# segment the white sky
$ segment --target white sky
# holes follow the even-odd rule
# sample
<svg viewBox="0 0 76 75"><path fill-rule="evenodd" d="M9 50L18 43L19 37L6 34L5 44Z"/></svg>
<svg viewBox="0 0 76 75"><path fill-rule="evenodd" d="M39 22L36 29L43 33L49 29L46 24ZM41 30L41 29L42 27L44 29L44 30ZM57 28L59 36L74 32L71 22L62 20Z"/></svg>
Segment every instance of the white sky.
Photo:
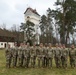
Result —
<svg viewBox="0 0 76 75"><path fill-rule="evenodd" d="M9 28L14 24L19 25L22 23L20 22L24 22L24 12L28 6L29 7L30 7L37 10L37 11L40 15L45 14L47 9L50 7L52 9L54 9L55 8L54 3L55 2L57 1L55 0L0 0L0 27L3 23L6 24L6 27Z"/></svg>

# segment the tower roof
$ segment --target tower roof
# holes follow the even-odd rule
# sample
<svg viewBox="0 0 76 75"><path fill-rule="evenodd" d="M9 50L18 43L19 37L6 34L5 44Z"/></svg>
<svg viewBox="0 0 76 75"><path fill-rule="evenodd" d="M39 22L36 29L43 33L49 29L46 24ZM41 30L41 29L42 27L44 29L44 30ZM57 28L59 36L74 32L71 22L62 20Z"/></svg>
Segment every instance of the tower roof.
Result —
<svg viewBox="0 0 76 75"><path fill-rule="evenodd" d="M36 10L37 9L31 9L33 8L28 7L24 13L24 14L29 10L35 14L39 16L40 16Z"/></svg>

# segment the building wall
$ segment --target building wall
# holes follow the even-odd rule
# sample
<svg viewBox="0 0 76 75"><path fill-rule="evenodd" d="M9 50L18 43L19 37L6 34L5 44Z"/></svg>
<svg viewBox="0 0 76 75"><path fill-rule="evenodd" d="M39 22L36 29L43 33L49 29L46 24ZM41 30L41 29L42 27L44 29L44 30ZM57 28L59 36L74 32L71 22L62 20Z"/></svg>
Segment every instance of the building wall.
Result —
<svg viewBox="0 0 76 75"><path fill-rule="evenodd" d="M39 24L41 18L39 18L41 17L33 13L28 10L26 14L24 14L25 22L28 20L34 23L35 24ZM28 14L27 15L27 13L28 13ZM27 18L28 17L30 18Z"/></svg>
<svg viewBox="0 0 76 75"><path fill-rule="evenodd" d="M29 21L33 22L35 24L35 27L34 28L35 28L35 34L38 34L36 35L36 39L37 39L37 44L39 44L39 41L41 41L39 40L39 35L40 35L39 23L40 23L41 17L35 14L31 11L30 10L27 10L27 12L24 14L24 18L25 18L25 24L28 19ZM29 18L28 18L29 17ZM38 35L39 34L39 35Z"/></svg>
<svg viewBox="0 0 76 75"><path fill-rule="evenodd" d="M7 42L0 42L0 48L5 48L7 45ZM8 42L8 44L11 46L9 47L14 47L14 42Z"/></svg>

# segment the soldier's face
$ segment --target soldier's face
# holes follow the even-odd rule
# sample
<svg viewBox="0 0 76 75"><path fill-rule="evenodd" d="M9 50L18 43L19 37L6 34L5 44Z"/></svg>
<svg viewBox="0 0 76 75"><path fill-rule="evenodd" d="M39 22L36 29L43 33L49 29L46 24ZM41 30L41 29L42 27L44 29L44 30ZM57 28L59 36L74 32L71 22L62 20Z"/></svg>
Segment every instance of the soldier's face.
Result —
<svg viewBox="0 0 76 75"><path fill-rule="evenodd" d="M37 45L33 44L34 47Z"/></svg>
<svg viewBox="0 0 76 75"><path fill-rule="evenodd" d="M26 44L23 45L26 46Z"/></svg>
<svg viewBox="0 0 76 75"><path fill-rule="evenodd" d="M8 48L10 48L10 45L8 45Z"/></svg>
<svg viewBox="0 0 76 75"><path fill-rule="evenodd" d="M50 45L49 43L49 47L52 47L51 43Z"/></svg>
<svg viewBox="0 0 76 75"><path fill-rule="evenodd" d="M27 45L28 46L30 46L28 42Z"/></svg>
<svg viewBox="0 0 76 75"><path fill-rule="evenodd" d="M59 47L62 47L61 43L60 45L59 43Z"/></svg>
<svg viewBox="0 0 76 75"><path fill-rule="evenodd" d="M63 45L63 48L65 48L65 45Z"/></svg>
<svg viewBox="0 0 76 75"><path fill-rule="evenodd" d="M20 46L24 45L22 44L21 42Z"/></svg>
<svg viewBox="0 0 76 75"><path fill-rule="evenodd" d="M56 47L58 47L58 44L56 44Z"/></svg>
<svg viewBox="0 0 76 75"><path fill-rule="evenodd" d="M72 45L71 48L74 48L74 45Z"/></svg>
<svg viewBox="0 0 76 75"><path fill-rule="evenodd" d="M40 44L40 47L43 47L43 44Z"/></svg>
<svg viewBox="0 0 76 75"><path fill-rule="evenodd" d="M17 46L17 43L15 43L14 46Z"/></svg>

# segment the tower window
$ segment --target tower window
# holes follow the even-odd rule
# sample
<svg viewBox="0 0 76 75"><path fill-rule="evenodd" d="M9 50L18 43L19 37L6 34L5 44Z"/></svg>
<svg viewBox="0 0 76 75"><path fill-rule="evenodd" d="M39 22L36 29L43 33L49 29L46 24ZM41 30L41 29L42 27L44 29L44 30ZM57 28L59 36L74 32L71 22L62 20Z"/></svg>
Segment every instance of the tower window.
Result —
<svg viewBox="0 0 76 75"><path fill-rule="evenodd" d="M30 18L28 15L27 18Z"/></svg>

